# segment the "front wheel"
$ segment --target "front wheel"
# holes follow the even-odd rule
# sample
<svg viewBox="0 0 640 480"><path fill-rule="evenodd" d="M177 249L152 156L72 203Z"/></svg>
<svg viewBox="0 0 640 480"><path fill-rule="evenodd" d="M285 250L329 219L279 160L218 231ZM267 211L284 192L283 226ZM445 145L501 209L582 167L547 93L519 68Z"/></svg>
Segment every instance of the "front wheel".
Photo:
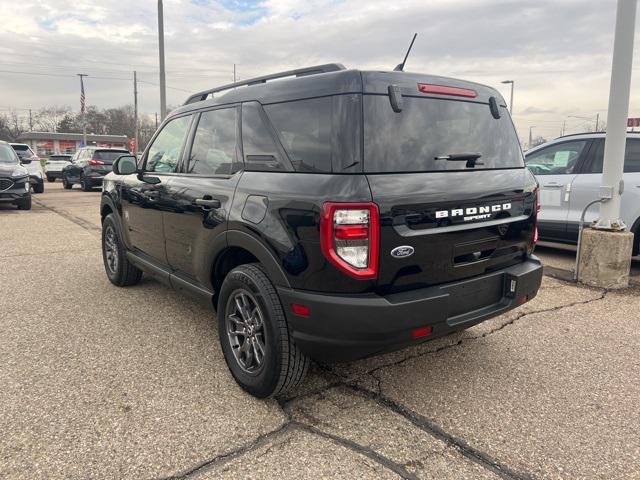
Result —
<svg viewBox="0 0 640 480"><path fill-rule="evenodd" d="M64 189L68 189L67 190L72 188L73 184L69 182L65 176L63 174L62 179L62 184Z"/></svg>
<svg viewBox="0 0 640 480"><path fill-rule="evenodd" d="M112 283L117 286L128 286L138 284L142 276L142 271L136 267L127 259L125 248L118 234L118 230L116 224L113 214L108 214L104 220L102 226L102 246L103 260L107 276Z"/></svg>
<svg viewBox="0 0 640 480"><path fill-rule="evenodd" d="M19 210L31 210L32 206L32 202L31 195L28 196L18 201L17 206Z"/></svg>
<svg viewBox="0 0 640 480"><path fill-rule="evenodd" d="M219 337L225 360L234 378L243 389L259 398L279 396L301 383L306 374L310 360L299 349L291 336L279 297L273 285L263 270L256 264L238 266L230 272L225 279L221 288L218 304L218 315Z"/></svg>

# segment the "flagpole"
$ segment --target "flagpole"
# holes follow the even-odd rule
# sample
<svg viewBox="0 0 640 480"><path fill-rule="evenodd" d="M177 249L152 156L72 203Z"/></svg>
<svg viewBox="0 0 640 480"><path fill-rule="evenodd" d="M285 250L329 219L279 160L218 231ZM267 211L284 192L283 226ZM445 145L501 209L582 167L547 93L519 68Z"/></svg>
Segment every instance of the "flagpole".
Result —
<svg viewBox="0 0 640 480"><path fill-rule="evenodd" d="M80 78L81 93L80 100L82 122L83 146L87 146L86 127L86 118L85 99L86 101L83 81L83 77L89 76L86 74L77 74Z"/></svg>

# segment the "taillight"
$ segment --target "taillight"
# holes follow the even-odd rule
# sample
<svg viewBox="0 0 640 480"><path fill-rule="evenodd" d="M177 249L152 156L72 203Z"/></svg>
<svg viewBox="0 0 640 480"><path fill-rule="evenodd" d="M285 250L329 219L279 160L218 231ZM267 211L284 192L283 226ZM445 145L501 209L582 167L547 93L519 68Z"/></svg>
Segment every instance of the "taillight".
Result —
<svg viewBox="0 0 640 480"><path fill-rule="evenodd" d="M418 83L418 90L423 93L435 94L473 98L477 97L477 93L475 90L457 87L445 86L440 85L424 84Z"/></svg>
<svg viewBox="0 0 640 480"><path fill-rule="evenodd" d="M374 203L346 203L328 202L323 205L321 214L320 231L321 249L326 258L341 271L357 279L373 279L377 277L379 249L379 213L378 206Z"/></svg>
<svg viewBox="0 0 640 480"><path fill-rule="evenodd" d="M100 160L95 159L91 159L89 160L88 161L88 165L104 165L104 162Z"/></svg>

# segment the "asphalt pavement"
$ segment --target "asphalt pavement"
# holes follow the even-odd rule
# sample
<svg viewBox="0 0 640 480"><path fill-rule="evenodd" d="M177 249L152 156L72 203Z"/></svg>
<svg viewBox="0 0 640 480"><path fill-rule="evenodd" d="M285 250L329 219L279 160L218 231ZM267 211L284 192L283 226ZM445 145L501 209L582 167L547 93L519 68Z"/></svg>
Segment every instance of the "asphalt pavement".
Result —
<svg viewBox="0 0 640 480"><path fill-rule="evenodd" d="M537 298L520 308L461 333L384 356L338 365L314 365L304 385L284 399L263 401L243 393L228 373L218 342L214 313L147 277L137 286L121 289L111 286L104 273L100 250L99 192L64 191L59 182L46 185L44 194L34 196L34 209L26 212L0 206L0 433L0 479L116 479L320 478L497 479L640 479L640 288L616 292L585 288L546 276Z"/></svg>

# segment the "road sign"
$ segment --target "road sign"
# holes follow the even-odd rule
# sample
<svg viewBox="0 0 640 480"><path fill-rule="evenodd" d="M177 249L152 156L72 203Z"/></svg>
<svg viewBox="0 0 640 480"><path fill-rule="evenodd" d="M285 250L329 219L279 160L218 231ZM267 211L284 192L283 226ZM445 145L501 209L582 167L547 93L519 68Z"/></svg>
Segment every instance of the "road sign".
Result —
<svg viewBox="0 0 640 480"><path fill-rule="evenodd" d="M627 127L640 127L640 118L628 118L627 121Z"/></svg>

